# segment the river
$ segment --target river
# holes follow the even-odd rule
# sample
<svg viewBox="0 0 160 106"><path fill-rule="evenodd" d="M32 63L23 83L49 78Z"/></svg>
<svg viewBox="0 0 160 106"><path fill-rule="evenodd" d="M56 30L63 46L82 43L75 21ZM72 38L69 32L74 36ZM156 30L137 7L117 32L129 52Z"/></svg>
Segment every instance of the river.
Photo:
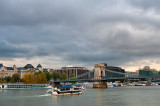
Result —
<svg viewBox="0 0 160 106"><path fill-rule="evenodd" d="M160 86L142 86L144 87L136 86L129 86L127 87L108 88L106 89L94 89L90 88L83 91L82 95L75 95L69 96L71 95L65 96L50 96L46 95L46 90L0 90L0 106L160 106Z"/></svg>

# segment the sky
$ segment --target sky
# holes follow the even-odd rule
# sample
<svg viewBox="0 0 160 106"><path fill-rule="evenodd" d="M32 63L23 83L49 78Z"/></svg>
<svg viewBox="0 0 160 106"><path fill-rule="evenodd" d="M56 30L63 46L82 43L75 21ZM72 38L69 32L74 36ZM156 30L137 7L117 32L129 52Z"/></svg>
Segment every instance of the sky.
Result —
<svg viewBox="0 0 160 106"><path fill-rule="evenodd" d="M24 66L29 63L35 66L40 63L45 68L60 68L68 65L85 67L92 69L96 63L106 63L110 66L116 66L121 67L127 71L134 71L145 66L149 66L155 69L160 70L160 22L160 0L88 0L0 0L0 62L7 66L17 65L18 67Z"/></svg>

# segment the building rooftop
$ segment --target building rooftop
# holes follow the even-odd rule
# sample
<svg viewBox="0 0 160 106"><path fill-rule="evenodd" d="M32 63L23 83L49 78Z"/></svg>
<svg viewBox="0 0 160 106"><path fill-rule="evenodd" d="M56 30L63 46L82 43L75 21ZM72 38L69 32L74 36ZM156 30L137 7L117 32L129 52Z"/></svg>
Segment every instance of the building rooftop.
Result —
<svg viewBox="0 0 160 106"><path fill-rule="evenodd" d="M15 70L11 67L6 67L7 70Z"/></svg>
<svg viewBox="0 0 160 106"><path fill-rule="evenodd" d="M37 67L38 69L38 67L42 68L41 64L38 64Z"/></svg>
<svg viewBox="0 0 160 106"><path fill-rule="evenodd" d="M17 70L26 70L26 68L22 67L18 67Z"/></svg>
<svg viewBox="0 0 160 106"><path fill-rule="evenodd" d="M0 68L3 67L3 64L0 64Z"/></svg>
<svg viewBox="0 0 160 106"><path fill-rule="evenodd" d="M63 67L60 69L87 69L84 67Z"/></svg>
<svg viewBox="0 0 160 106"><path fill-rule="evenodd" d="M24 68L28 69L33 68L35 67L31 64L27 64Z"/></svg>

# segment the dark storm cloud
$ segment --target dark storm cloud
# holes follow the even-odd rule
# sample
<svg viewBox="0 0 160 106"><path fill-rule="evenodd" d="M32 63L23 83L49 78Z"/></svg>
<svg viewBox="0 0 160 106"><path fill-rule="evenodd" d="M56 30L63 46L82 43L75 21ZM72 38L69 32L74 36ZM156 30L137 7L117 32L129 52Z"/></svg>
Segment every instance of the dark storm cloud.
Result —
<svg viewBox="0 0 160 106"><path fill-rule="evenodd" d="M56 25L70 23L70 25L74 24L79 23L80 19L83 18L81 15L82 12L84 16L85 15L85 11L82 6L83 6L80 1L73 1L65 2L67 1L49 0L45 1L41 0L37 0L19 1L21 0L14 1L10 1L12 0L6 1L2 0L0 5L1 9L0 12L1 16L0 19L1 25L16 25L29 26L45 24L52 24ZM81 4L78 4L79 3Z"/></svg>
<svg viewBox="0 0 160 106"><path fill-rule="evenodd" d="M143 9L155 9L156 10L160 8L159 5L160 5L160 1L158 0L150 1L152 0L125 0L128 2L132 5Z"/></svg>
<svg viewBox="0 0 160 106"><path fill-rule="evenodd" d="M26 53L27 55L28 51L25 47L21 47L14 45L13 45L6 41L1 41L0 44L0 57L3 58L7 58L12 57L10 58L15 57L20 57L18 56L22 57L20 56L26 56L24 54Z"/></svg>
<svg viewBox="0 0 160 106"><path fill-rule="evenodd" d="M140 1L136 0L132 1L122 0L119 1L115 0L101 0L103 1L89 0L85 1L81 0L71 0L67 1L51 0L29 0L25 1L19 0L14 1L10 0L0 0L0 32L1 40L0 38L1 46L0 44L1 51L0 55L5 57L14 58L32 58L36 56L50 56L59 57L63 59L63 61L69 62L73 64L79 62L90 65L101 62L108 62L114 65L120 65L129 61L131 61L149 58L158 58L160 53L159 41L160 37L159 38L160 30L159 32L160 23L159 12L158 8L159 1L152 1L146 0L149 2ZM5 43L5 41L9 43Z"/></svg>

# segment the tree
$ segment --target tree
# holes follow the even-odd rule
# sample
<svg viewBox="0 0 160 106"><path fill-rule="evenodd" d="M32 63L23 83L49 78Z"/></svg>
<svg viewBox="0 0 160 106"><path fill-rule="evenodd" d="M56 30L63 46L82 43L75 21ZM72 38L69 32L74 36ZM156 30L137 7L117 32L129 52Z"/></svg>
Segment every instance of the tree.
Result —
<svg viewBox="0 0 160 106"><path fill-rule="evenodd" d="M42 71L37 71L39 72L35 72L34 75L37 75L43 73Z"/></svg>
<svg viewBox="0 0 160 106"><path fill-rule="evenodd" d="M6 82L10 82L12 77L9 76L4 78L6 81Z"/></svg>
<svg viewBox="0 0 160 106"><path fill-rule="evenodd" d="M72 73L70 77L71 78L75 77L76 76Z"/></svg>
<svg viewBox="0 0 160 106"><path fill-rule="evenodd" d="M0 79L0 83L7 83L7 81L6 80Z"/></svg>
<svg viewBox="0 0 160 106"><path fill-rule="evenodd" d="M46 75L46 78L48 82L52 77L52 75L48 72L43 73Z"/></svg>
<svg viewBox="0 0 160 106"><path fill-rule="evenodd" d="M62 80L67 79L67 76L65 72L63 72L61 78L60 79Z"/></svg>
<svg viewBox="0 0 160 106"><path fill-rule="evenodd" d="M46 83L47 80L45 74L43 73L39 74L38 75L38 83Z"/></svg>
<svg viewBox="0 0 160 106"><path fill-rule="evenodd" d="M72 73L70 77L71 78L72 78L76 76ZM76 82L77 81L73 81L72 84L75 84ZM77 78L73 78L75 79Z"/></svg>
<svg viewBox="0 0 160 106"><path fill-rule="evenodd" d="M33 76L33 83L46 83L47 80L45 74L43 73L36 75Z"/></svg>
<svg viewBox="0 0 160 106"><path fill-rule="evenodd" d="M33 75L33 83L38 83L38 75Z"/></svg>
<svg viewBox="0 0 160 106"><path fill-rule="evenodd" d="M52 74L52 78L56 81L58 79L60 79L60 73L58 72L53 72Z"/></svg>
<svg viewBox="0 0 160 106"><path fill-rule="evenodd" d="M33 83L33 78L32 74L28 73L26 73L25 75L24 73L23 82L27 84Z"/></svg>
<svg viewBox="0 0 160 106"><path fill-rule="evenodd" d="M20 80L20 75L18 74L13 74L11 80L11 82L16 83L14 82L19 82Z"/></svg>

